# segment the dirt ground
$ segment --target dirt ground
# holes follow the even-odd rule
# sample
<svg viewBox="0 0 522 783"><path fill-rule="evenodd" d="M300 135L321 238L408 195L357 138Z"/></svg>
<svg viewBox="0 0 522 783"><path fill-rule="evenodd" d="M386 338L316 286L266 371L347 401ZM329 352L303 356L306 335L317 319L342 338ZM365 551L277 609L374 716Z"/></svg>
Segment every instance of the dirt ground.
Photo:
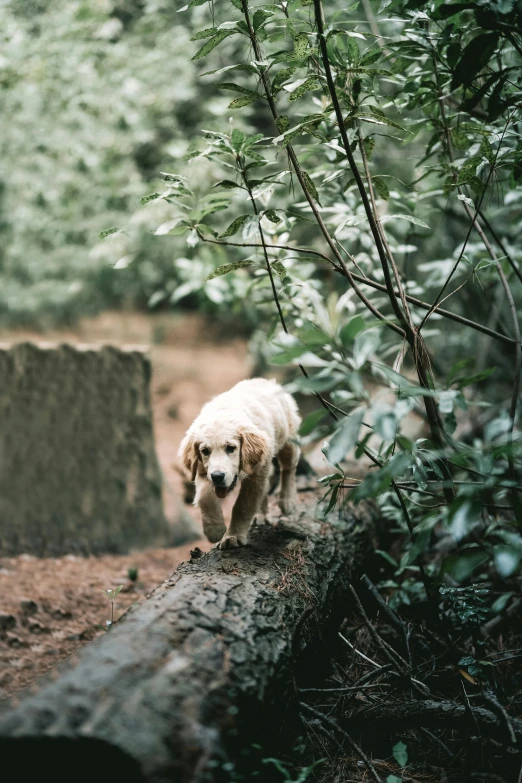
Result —
<svg viewBox="0 0 522 783"><path fill-rule="evenodd" d="M13 558L0 558L0 700L8 698L33 682L74 652L83 644L105 632L99 628L111 619L111 603L102 591L124 585L115 602L114 615L115 620L133 603L143 599L151 589L168 577L182 561L188 559L191 547L198 546L205 551L210 546L206 540L197 540L190 544L175 548L154 549L123 556L38 558L26 554ZM104 344L137 344L149 346L153 370L151 388L156 447L164 482L164 504L167 517L171 519L177 514L183 491L182 477L176 469L178 445L185 431L205 401L250 375L250 366L245 339L222 340L218 328L196 315L154 315L108 312L96 318L82 320L75 329L38 333L27 331L0 331L1 342L40 341ZM198 526L199 520L196 510L185 506Z"/></svg>

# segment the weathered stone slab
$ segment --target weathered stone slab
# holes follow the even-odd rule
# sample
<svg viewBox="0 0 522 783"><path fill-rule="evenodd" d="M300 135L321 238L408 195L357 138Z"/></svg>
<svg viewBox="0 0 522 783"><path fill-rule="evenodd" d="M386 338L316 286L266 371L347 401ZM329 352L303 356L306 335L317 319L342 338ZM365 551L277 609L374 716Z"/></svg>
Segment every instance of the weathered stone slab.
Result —
<svg viewBox="0 0 522 783"><path fill-rule="evenodd" d="M150 364L143 347L125 348L21 343L13 346L0 345L0 555L11 555L27 552L42 556L69 553L123 553L135 548L168 543L170 532L162 508L160 472L154 448L149 386Z"/></svg>

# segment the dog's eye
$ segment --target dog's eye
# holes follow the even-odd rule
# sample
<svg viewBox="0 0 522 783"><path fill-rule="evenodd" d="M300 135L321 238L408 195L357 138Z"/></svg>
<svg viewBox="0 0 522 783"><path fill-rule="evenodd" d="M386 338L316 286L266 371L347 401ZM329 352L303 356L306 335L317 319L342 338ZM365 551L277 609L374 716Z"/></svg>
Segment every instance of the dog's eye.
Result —
<svg viewBox="0 0 522 783"><path fill-rule="evenodd" d="M211 455L210 454L210 449L206 448L201 449L201 451L202 455L207 456Z"/></svg>
<svg viewBox="0 0 522 783"><path fill-rule="evenodd" d="M232 445L227 445L225 451L226 449L226 453L231 454L236 450L236 446Z"/></svg>

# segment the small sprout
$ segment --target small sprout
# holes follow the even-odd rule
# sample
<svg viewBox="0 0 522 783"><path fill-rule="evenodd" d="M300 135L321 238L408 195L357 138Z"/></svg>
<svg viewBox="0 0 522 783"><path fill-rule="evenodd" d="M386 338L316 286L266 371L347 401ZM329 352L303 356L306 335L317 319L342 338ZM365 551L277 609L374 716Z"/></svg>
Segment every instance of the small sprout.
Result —
<svg viewBox="0 0 522 783"><path fill-rule="evenodd" d="M138 578L138 568L136 567L129 567L127 574L128 578L131 582L136 582Z"/></svg>
<svg viewBox="0 0 522 783"><path fill-rule="evenodd" d="M115 590L109 589L99 591L106 595L111 604L111 619L106 621L105 620L105 627L98 624L95 626L105 631L109 631L112 627L114 623L114 603L116 598L123 587L123 585L119 585Z"/></svg>

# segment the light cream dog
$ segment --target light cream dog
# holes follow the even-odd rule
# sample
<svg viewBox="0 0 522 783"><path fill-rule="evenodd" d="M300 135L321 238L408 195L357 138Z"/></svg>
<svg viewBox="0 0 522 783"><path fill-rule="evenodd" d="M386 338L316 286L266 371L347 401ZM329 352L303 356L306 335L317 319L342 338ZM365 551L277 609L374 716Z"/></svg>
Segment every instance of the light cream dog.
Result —
<svg viewBox="0 0 522 783"><path fill-rule="evenodd" d="M297 502L295 473L300 451L296 442L300 419L295 401L276 381L257 378L240 382L230 390L214 398L205 405L187 432L179 448L179 456L196 485L195 505L201 507L203 528L208 539L223 549L246 545L249 528L257 512L267 513L269 480L272 459L277 456L281 469L280 509L285 515L294 512ZM241 486L233 507L228 532L225 526L222 501L233 491L239 480Z"/></svg>

